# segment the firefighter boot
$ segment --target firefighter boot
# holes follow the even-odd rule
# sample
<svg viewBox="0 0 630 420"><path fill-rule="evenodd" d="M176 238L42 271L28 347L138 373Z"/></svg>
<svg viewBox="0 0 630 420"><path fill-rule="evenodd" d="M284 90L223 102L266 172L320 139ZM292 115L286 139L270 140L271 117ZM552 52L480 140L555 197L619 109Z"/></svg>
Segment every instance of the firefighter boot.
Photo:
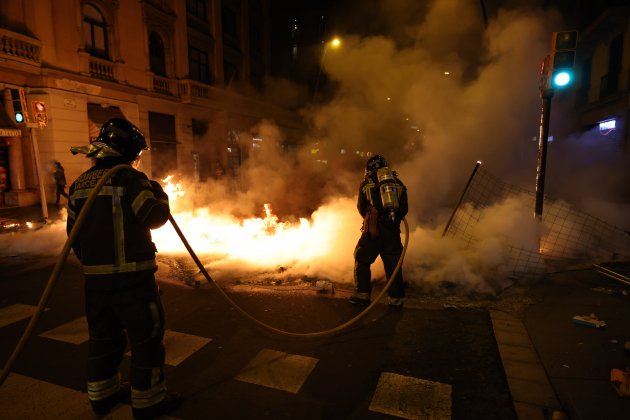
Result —
<svg viewBox="0 0 630 420"><path fill-rule="evenodd" d="M365 305L369 305L371 301L370 300L370 293L364 292L355 292L349 299L350 302L354 304Z"/></svg>
<svg viewBox="0 0 630 420"><path fill-rule="evenodd" d="M155 405L144 408L132 408L134 419L139 419L143 420L154 419L169 413L177 408L181 405L182 399L180 394L175 392L171 393L167 393L163 400Z"/></svg>
<svg viewBox="0 0 630 420"><path fill-rule="evenodd" d="M96 416L100 418L107 416L110 412L117 404L122 403L129 404L130 402L131 391L129 383L120 383L118 392L108 397L101 400L95 401L91 401L92 408Z"/></svg>

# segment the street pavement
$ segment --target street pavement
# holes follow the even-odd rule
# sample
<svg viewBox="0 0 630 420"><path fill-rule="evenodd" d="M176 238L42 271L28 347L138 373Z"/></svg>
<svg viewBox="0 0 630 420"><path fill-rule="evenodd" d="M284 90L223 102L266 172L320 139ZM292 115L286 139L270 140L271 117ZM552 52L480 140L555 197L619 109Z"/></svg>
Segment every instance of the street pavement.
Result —
<svg viewBox="0 0 630 420"><path fill-rule="evenodd" d="M623 346L630 338L630 287L587 266L549 272L544 279L511 287L496 299L470 299L423 296L411 290L404 309L398 312L379 304L367 317L337 337L306 341L265 332L246 320L205 283L198 287L178 281L170 260L161 260L158 276L171 329L167 334L167 354L175 342L195 351L179 356L175 350L166 371L170 388L184 393L186 404L172 415L176 418L337 418L341 419L406 418L499 419L630 419L630 399L618 397L610 382L610 369L628 369L630 359ZM27 346L6 383L0 387L0 410L16 409L16 392L34 414L2 418L80 418L89 412L84 391L85 336L72 346L58 337L86 334L81 320L82 300L79 265L71 257L34 337ZM288 331L304 332L327 329L353 317L359 310L346 302L349 291L338 288L335 295L267 287L272 293L262 293L260 288L225 285L232 299L261 321ZM54 260L33 261L19 257L0 259L0 312L18 303L36 305ZM29 318L6 324L0 322L0 362L4 365ZM0 225L10 226L10 220L41 220L41 207L0 209ZM69 391L74 414L46 416ZM593 328L573 322L573 316L592 314L607 323L604 328ZM628 265L616 265L609 268L628 276ZM128 418L128 410L118 409L110 418ZM53 207L48 217L60 217ZM398 397L386 397L388 389Z"/></svg>
<svg viewBox="0 0 630 420"><path fill-rule="evenodd" d="M551 273L531 288L530 292L537 303L527 308L524 313L523 322L559 401L566 414L572 419L630 419L630 398L620 398L612 387L610 380L611 369L630 369L630 354L624 350L625 342L630 342L630 287L621 282L600 274L598 270L584 268ZM572 322L575 315L592 315L606 323L605 327L594 328ZM627 278L630 274L630 264L617 264L608 266Z"/></svg>

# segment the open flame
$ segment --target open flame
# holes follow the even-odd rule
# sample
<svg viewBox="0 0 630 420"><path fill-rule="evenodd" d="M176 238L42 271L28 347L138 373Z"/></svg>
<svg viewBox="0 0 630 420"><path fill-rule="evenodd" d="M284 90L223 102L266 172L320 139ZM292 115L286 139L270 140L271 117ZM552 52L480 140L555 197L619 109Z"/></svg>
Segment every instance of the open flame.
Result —
<svg viewBox="0 0 630 420"><path fill-rule="evenodd" d="M198 208L191 210L179 210L177 200L185 194L185 190L181 184L174 183L171 175L163 180L165 189L169 194L172 216L190 244L197 254L219 266L235 266L239 269L274 269L299 265L302 270L314 264L319 260L331 254L343 254L348 263L344 270L351 276L352 253L353 245L328 243L337 237L347 223L333 211L322 211L312 220L301 218L296 222L283 222L274 214L270 203L264 203L262 216L240 219L233 215L213 212L205 208ZM175 254L186 254L187 250L169 222L162 228L152 231L153 239L160 253Z"/></svg>
<svg viewBox="0 0 630 420"><path fill-rule="evenodd" d="M164 191L168 194L170 200L175 200L179 197L185 196L185 191L180 183L175 183L171 182L173 176L169 174L166 178L162 179Z"/></svg>

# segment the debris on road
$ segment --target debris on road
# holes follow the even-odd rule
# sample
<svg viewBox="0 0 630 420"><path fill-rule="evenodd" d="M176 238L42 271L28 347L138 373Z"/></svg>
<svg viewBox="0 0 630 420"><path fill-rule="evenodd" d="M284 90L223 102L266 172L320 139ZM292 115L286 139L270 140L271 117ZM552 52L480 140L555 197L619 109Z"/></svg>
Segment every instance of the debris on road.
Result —
<svg viewBox="0 0 630 420"><path fill-rule="evenodd" d="M594 328L601 328L606 326L605 321L599 319L593 314L588 315L575 315L572 319L574 323Z"/></svg>
<svg viewBox="0 0 630 420"><path fill-rule="evenodd" d="M621 397L630 397L630 370L623 371L619 369L613 368L611 371L611 383L617 393Z"/></svg>

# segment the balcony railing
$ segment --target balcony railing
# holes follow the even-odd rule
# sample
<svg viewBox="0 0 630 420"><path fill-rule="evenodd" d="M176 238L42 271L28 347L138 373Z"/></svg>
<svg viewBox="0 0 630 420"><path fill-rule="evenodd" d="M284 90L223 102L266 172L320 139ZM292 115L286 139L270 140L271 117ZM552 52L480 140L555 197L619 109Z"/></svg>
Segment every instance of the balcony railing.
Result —
<svg viewBox="0 0 630 420"><path fill-rule="evenodd" d="M89 74L93 77L101 79L114 81L116 80L115 69L115 65L113 62L103 59L92 56L89 56L88 60L89 66Z"/></svg>
<svg viewBox="0 0 630 420"><path fill-rule="evenodd" d="M208 99L210 91L208 85L192 80L181 80L179 86L179 95L184 102L191 102L192 99Z"/></svg>
<svg viewBox="0 0 630 420"><path fill-rule="evenodd" d="M168 78L156 75L153 75L153 90L156 92L173 96L177 96L178 92L177 89L177 85L173 79Z"/></svg>
<svg viewBox="0 0 630 420"><path fill-rule="evenodd" d="M0 57L7 59L11 59L34 65L40 65L41 61L41 42L38 40L21 34L10 31L6 29L0 28Z"/></svg>

